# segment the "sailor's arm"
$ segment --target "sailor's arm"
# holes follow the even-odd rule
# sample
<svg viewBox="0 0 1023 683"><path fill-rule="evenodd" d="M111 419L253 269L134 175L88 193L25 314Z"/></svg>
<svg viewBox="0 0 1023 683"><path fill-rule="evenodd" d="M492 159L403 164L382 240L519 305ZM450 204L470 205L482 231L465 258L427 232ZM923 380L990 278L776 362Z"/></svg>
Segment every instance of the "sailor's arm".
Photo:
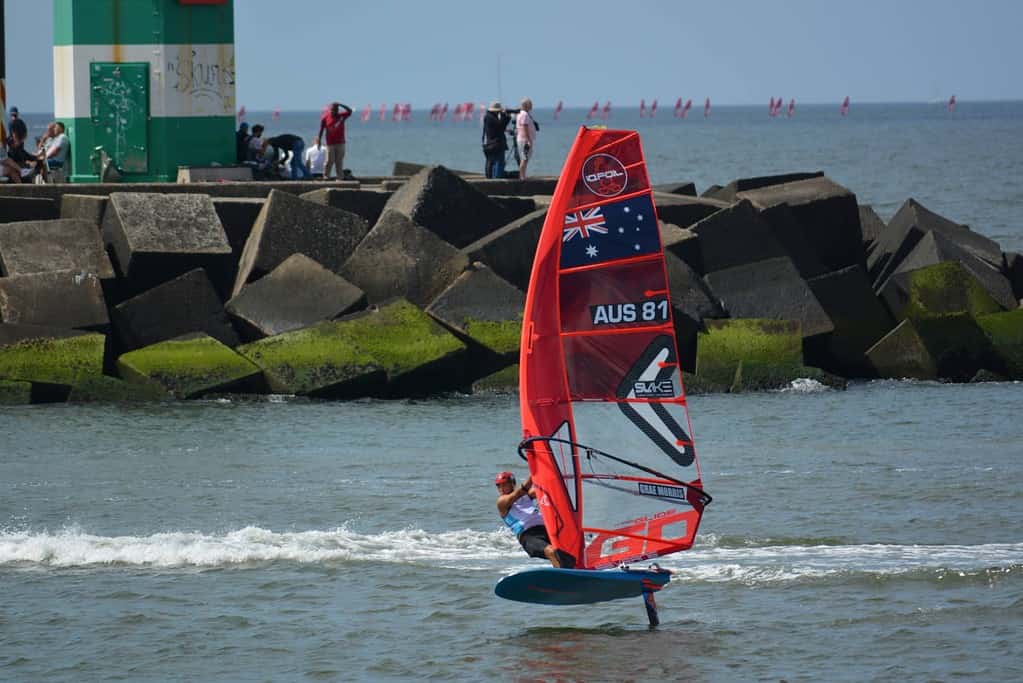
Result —
<svg viewBox="0 0 1023 683"><path fill-rule="evenodd" d="M524 481L522 485L518 486L510 493L499 496L497 500L497 507L501 517L506 516L513 503L524 495L528 495L531 487L531 478Z"/></svg>

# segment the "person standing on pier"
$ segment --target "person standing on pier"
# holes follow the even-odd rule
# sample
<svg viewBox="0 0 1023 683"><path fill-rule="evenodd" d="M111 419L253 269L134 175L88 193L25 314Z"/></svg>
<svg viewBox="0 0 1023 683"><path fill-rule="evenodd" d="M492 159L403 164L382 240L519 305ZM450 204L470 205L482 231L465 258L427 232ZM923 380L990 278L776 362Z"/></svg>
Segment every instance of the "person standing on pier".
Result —
<svg viewBox="0 0 1023 683"><path fill-rule="evenodd" d="M345 122L352 113L352 108L339 102L333 102L326 113L322 116L320 129L316 139L318 147L323 134L326 130L326 141L327 155L323 173L325 178L329 178L332 165L336 171L336 177L340 179L344 177L343 166L346 142L345 135Z"/></svg>
<svg viewBox="0 0 1023 683"><path fill-rule="evenodd" d="M511 120L511 113L504 108L499 101L494 101L490 105L483 119L483 125L482 146L485 158L485 178L504 178L505 166L505 153L508 149L505 137L507 127Z"/></svg>
<svg viewBox="0 0 1023 683"><path fill-rule="evenodd" d="M521 108L516 117L516 142L519 153L519 179L526 179L527 165L532 156L535 143L536 133L539 127L530 114L533 107L531 99L525 97L521 102Z"/></svg>

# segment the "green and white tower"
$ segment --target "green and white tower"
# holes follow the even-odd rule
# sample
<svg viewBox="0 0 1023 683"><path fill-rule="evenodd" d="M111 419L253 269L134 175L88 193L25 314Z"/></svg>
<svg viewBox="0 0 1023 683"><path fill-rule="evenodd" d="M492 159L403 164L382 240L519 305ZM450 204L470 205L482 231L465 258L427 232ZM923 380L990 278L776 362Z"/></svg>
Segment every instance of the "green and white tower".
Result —
<svg viewBox="0 0 1023 683"><path fill-rule="evenodd" d="M233 0L54 0L54 27L55 117L66 125L71 147L69 179L80 183L100 180L91 158L96 147L102 147L117 166L126 182L176 181L178 165L234 164L235 82Z"/></svg>

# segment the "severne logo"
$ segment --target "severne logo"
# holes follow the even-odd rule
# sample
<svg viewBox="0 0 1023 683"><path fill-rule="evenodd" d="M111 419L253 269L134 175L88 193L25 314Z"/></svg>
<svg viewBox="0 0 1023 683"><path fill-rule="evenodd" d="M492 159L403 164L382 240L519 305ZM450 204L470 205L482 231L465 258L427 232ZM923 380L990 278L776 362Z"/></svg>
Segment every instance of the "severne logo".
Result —
<svg viewBox="0 0 1023 683"><path fill-rule="evenodd" d="M594 194L603 197L612 197L621 193L626 188L628 177L627 172L623 164L616 158L608 154L594 154L585 160L582 169L582 179L588 190Z"/></svg>

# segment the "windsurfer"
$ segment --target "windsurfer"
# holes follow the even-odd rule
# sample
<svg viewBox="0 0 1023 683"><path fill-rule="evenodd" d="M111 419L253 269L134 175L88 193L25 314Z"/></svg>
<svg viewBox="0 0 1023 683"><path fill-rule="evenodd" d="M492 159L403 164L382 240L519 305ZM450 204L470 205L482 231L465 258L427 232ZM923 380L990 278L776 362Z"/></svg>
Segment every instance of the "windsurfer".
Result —
<svg viewBox="0 0 1023 683"><path fill-rule="evenodd" d="M542 517L535 501L535 494L532 489L531 476L520 486L516 486L516 481L512 472L500 472L494 480L498 489L497 508L502 519L517 537L525 552L532 557L548 559L555 568L562 568L558 552L554 549L543 523Z"/></svg>

